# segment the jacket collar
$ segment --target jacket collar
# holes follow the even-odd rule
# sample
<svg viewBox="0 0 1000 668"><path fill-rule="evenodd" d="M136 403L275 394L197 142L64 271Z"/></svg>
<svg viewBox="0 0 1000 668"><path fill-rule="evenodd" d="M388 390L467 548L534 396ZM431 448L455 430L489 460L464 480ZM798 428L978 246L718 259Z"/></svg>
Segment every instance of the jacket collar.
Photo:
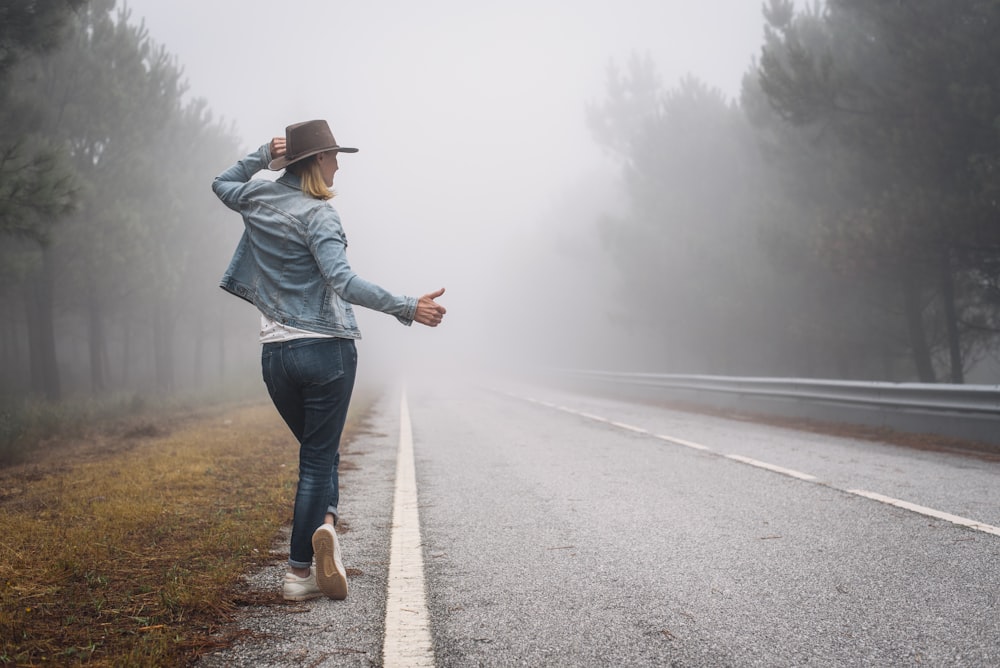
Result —
<svg viewBox="0 0 1000 668"><path fill-rule="evenodd" d="M301 190L301 180L299 176L286 170L276 181L276 182Z"/></svg>

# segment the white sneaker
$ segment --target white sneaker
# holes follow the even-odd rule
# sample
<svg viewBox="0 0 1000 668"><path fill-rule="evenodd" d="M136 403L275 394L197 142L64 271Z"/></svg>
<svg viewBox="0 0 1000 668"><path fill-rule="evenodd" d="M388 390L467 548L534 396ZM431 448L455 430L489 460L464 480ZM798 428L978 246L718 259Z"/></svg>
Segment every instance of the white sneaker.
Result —
<svg viewBox="0 0 1000 668"><path fill-rule="evenodd" d="M314 533L312 539L316 563L316 582L320 591L330 598L338 600L346 599L348 592L348 586L345 569L341 559L339 542L334 526L324 523Z"/></svg>
<svg viewBox="0 0 1000 668"><path fill-rule="evenodd" d="M294 601L304 601L319 597L323 594L317 585L316 574L310 570L310 575L304 578L295 575L294 573L286 572L283 583L283 596L285 600Z"/></svg>

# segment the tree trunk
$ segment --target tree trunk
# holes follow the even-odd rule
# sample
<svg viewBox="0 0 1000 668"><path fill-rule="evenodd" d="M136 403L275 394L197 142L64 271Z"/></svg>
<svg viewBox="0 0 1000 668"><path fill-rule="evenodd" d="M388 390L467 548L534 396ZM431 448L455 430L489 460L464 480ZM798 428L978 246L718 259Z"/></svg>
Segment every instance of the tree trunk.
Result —
<svg viewBox="0 0 1000 668"><path fill-rule="evenodd" d="M22 347L18 324L13 317L4 318L4 333L0 342L3 351L0 363L6 371L0 383L0 391L14 393L19 382L23 380L22 367L23 361L26 357ZM14 298L9 298L5 295L4 303L12 305ZM19 391L23 392L23 388Z"/></svg>
<svg viewBox="0 0 1000 668"><path fill-rule="evenodd" d="M879 345L880 354L879 357L881 364L881 371L882 369L881 379L887 381L893 381L896 377L893 351L887 340L883 338Z"/></svg>
<svg viewBox="0 0 1000 668"><path fill-rule="evenodd" d="M165 308L161 306L154 306L153 319L153 353L155 381L158 391L169 393L174 389L172 320L166 312Z"/></svg>
<svg viewBox="0 0 1000 668"><path fill-rule="evenodd" d="M194 363L193 372L193 385L198 388L202 387L203 383L203 356L205 333L205 319L203 316L195 318L195 327L192 333L194 337L194 347L192 354Z"/></svg>
<svg viewBox="0 0 1000 668"><path fill-rule="evenodd" d="M219 322L217 330L219 347L218 346L219 376L219 382L221 386L225 382L226 374L226 358L225 354L226 350L226 332L225 328L226 320L223 309L219 309Z"/></svg>
<svg viewBox="0 0 1000 668"><path fill-rule="evenodd" d="M964 373L961 348L961 343L955 296L954 276L951 264L950 252L946 250L941 257L941 287L948 342L950 362L950 372L951 382L958 384L964 384Z"/></svg>
<svg viewBox="0 0 1000 668"><path fill-rule="evenodd" d="M91 287L91 294L89 299L88 318L89 355L91 390L95 393L103 393L107 388L107 380L105 372L105 364L106 356L105 349L106 345L102 311L99 300L93 293L93 287Z"/></svg>
<svg viewBox="0 0 1000 668"><path fill-rule="evenodd" d="M911 351L915 364L919 380L926 383L934 383L936 380L923 321L923 311L920 301L920 292L918 286L913 278L906 276L902 287L903 291L905 313Z"/></svg>
<svg viewBox="0 0 1000 668"><path fill-rule="evenodd" d="M52 252L50 246L42 246L42 265L28 277L25 284L25 301L28 329L29 355L32 393L42 396L51 401L58 401L61 397L61 392L56 352L53 306L53 268Z"/></svg>
<svg viewBox="0 0 1000 668"><path fill-rule="evenodd" d="M132 315L127 311L121 321L122 339L121 354L121 376L120 381L123 388L128 389L130 381L130 369L132 326Z"/></svg>

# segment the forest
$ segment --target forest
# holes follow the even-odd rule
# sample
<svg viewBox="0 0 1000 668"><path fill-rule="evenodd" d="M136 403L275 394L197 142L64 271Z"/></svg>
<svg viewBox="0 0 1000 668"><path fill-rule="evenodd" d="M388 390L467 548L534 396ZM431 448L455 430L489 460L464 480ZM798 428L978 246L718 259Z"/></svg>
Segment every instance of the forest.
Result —
<svg viewBox="0 0 1000 668"><path fill-rule="evenodd" d="M985 0L830 0L798 12L791 0L772 0L764 6L765 38L760 55L746 70L740 100L730 101L692 76L665 90L650 59L640 56L610 70L606 98L587 109L594 136L620 164L629 210L602 222L603 241L621 271L622 317L665 343L650 349L652 370L691 373L817 377L844 379L964 383L969 370L996 357L1000 308L1000 64L1000 2Z"/></svg>
<svg viewBox="0 0 1000 668"><path fill-rule="evenodd" d="M692 75L670 87L660 81L654 63L640 52L622 65L611 64L603 98L582 106L594 139L619 165L627 208L600 218L602 246L619 279L612 314L656 344L641 351L644 369L659 372L964 383L970 370L997 358L1000 322L1000 42L1000 0L830 0L799 9L789 0L768 0L763 9L763 42L758 56L747 64L740 99L730 99ZM207 187L214 175L245 149L233 126L214 117L206 100L187 96L182 65L112 0L38 0L4 5L0 31L0 295L4 403L120 393L168 393L232 382L248 371L254 315L215 287L241 230L217 222L226 215Z"/></svg>
<svg viewBox="0 0 1000 668"><path fill-rule="evenodd" d="M218 205L207 186L219 168L221 156L236 156L243 149L232 128L214 120L204 99L186 100L182 67L112 0L49 0L30 3L7 3L2 28L0 123L0 302L5 313L2 336L3 392L16 400L28 395L55 401L68 394L132 391L168 393L180 387L217 382L227 374L226 352L245 336L231 341L225 323L233 320L230 303L210 291L221 272L215 259L233 247L239 228L215 224Z"/></svg>

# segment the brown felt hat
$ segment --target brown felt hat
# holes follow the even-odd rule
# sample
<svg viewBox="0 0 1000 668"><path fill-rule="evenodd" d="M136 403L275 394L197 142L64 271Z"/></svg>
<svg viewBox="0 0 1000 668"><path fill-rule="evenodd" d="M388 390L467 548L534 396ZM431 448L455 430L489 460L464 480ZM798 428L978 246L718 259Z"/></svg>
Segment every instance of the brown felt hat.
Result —
<svg viewBox="0 0 1000 668"><path fill-rule="evenodd" d="M268 166L269 170L280 170L295 162L326 151L333 151L353 153L359 150L356 148L342 147L338 145L328 125L325 120L313 120L286 126L286 151L285 155L270 162Z"/></svg>

